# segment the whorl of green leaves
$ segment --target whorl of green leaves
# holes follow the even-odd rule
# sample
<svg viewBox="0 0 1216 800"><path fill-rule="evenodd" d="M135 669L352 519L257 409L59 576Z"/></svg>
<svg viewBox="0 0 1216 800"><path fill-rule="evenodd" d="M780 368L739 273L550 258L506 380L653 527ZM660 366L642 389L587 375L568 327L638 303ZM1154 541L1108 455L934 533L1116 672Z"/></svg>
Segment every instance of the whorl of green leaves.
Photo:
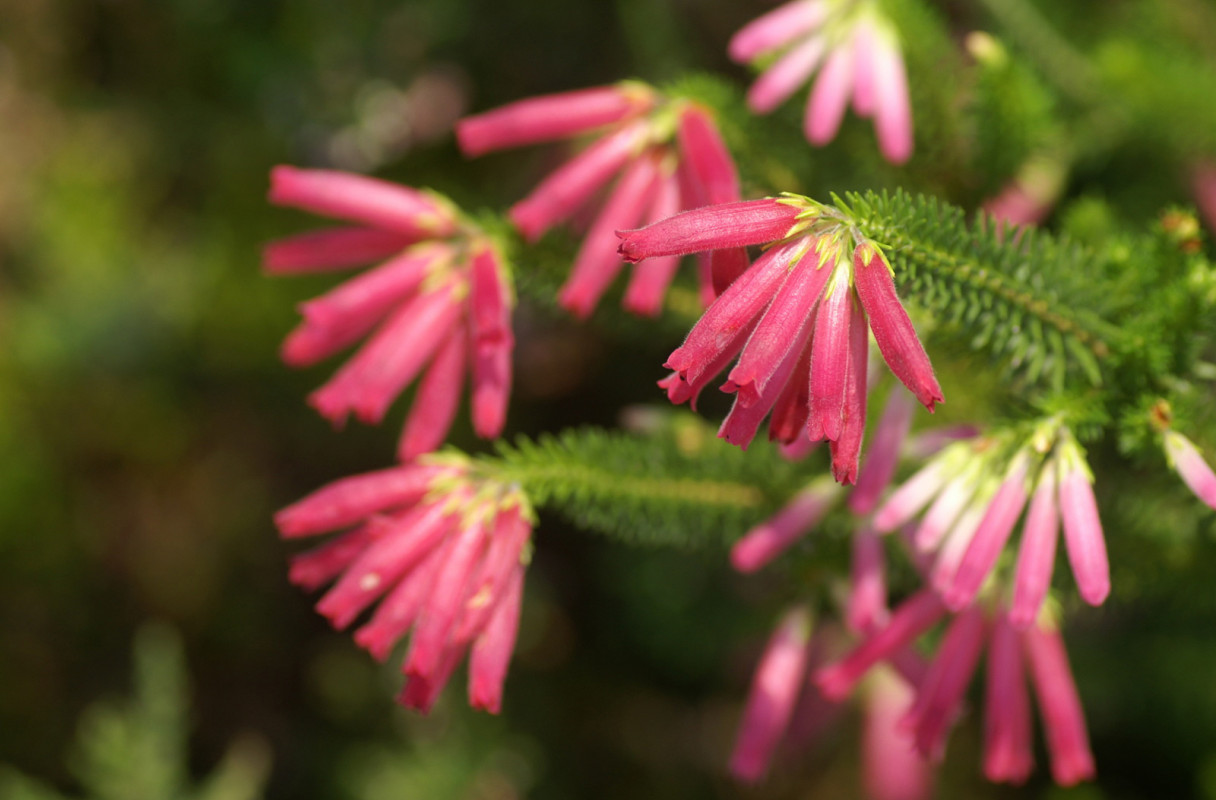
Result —
<svg viewBox="0 0 1216 800"><path fill-rule="evenodd" d="M660 434L646 437L587 428L498 446L498 457L487 465L504 479L518 482L537 506L554 508L581 526L631 542L660 546L692 547L724 544L772 513L805 482L793 465L775 457L751 457L741 449L716 441L711 428L690 415L680 413ZM757 441L752 450L770 447L767 443Z"/></svg>

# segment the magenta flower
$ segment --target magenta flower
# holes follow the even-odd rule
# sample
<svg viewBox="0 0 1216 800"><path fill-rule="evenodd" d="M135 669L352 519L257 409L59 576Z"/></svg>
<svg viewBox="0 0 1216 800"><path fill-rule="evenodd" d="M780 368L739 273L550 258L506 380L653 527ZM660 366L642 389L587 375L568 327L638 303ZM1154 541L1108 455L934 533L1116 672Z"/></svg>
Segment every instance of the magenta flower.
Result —
<svg viewBox="0 0 1216 800"><path fill-rule="evenodd" d="M681 210L739 200L740 192L736 168L709 112L685 99L667 98L648 86L633 82L524 100L459 121L456 132L462 150L470 157L508 148L591 134L599 138L542 181L528 196L512 207L508 216L525 238L535 241L552 227L568 220L619 175L593 221L576 256L571 275L558 294L561 305L579 317L589 316L624 265L617 254L614 231L669 217ZM680 259L668 256L637 267L625 292L625 308L643 315L657 314ZM702 262L703 293L709 302L747 268L748 260L742 248L723 250Z"/></svg>
<svg viewBox="0 0 1216 800"><path fill-rule="evenodd" d="M290 580L306 590L335 581L316 607L337 629L344 629L371 606L376 608L353 637L378 660L385 660L396 643L412 630L403 668L407 681L398 701L409 707L429 711L465 652L469 650L469 701L472 706L497 714L501 706L502 688L516 635L533 518L527 500L516 488L473 476L464 458L426 456L413 464L347 478L328 485L275 515L282 537L297 538L346 529L325 544L292 558Z"/></svg>
<svg viewBox="0 0 1216 800"><path fill-rule="evenodd" d="M1195 495L1208 506L1216 509L1216 475L1191 441L1180 433L1170 430L1164 433L1164 445L1168 461Z"/></svg>
<svg viewBox="0 0 1216 800"><path fill-rule="evenodd" d="M891 267L877 245L860 237L842 212L801 197L791 196L699 208L636 230L619 232L622 254L628 261L771 242L772 246L715 301L665 363L675 373L661 383L672 402L694 401L707 384L738 357L722 389L737 396L718 436L746 448L770 411L769 437L787 445L802 436L830 442L835 479L844 484L856 481L866 414L867 358L870 333L891 370L931 412L943 396L930 362L895 292Z"/></svg>
<svg viewBox="0 0 1216 800"><path fill-rule="evenodd" d="M903 164L913 151L912 122L906 75L898 38L891 23L870 3L854 3L843 0L794 0L754 20L733 36L727 52L738 63L768 63L748 93L747 103L755 113L770 113L794 94L818 70L806 109L803 133L812 144L823 145L834 139L851 99L856 114L873 119L881 153L893 164Z"/></svg>
<svg viewBox="0 0 1216 800"><path fill-rule="evenodd" d="M379 423L396 397L421 376L399 445L399 457L406 461L440 446L453 422L467 375L472 385L472 421L477 435L491 439L502 433L510 388L513 339L509 321L513 304L508 267L488 238L462 219L449 202L438 195L351 174L280 166L272 171L269 201L361 223L366 227L340 228L304 234L267 245L264 258L266 270L277 275L350 267L385 258L384 263L300 306L303 322L286 339L281 355L290 366L308 366L367 338L366 342L308 402L338 426L352 413L365 423Z"/></svg>

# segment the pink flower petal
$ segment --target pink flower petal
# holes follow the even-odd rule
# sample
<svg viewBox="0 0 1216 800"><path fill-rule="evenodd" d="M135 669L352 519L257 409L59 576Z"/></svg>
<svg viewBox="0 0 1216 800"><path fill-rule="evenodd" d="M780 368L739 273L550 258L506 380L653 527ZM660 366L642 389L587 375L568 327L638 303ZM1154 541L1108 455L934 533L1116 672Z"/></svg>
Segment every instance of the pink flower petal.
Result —
<svg viewBox="0 0 1216 800"><path fill-rule="evenodd" d="M874 246L863 244L854 253L854 279L857 292L870 319L870 327L880 351L892 371L929 411L933 412L934 404L944 399L928 358L907 314L897 296L889 267Z"/></svg>
<svg viewBox="0 0 1216 800"><path fill-rule="evenodd" d="M773 634L756 670L730 763L730 769L735 778L753 783L763 777L779 740L789 723L805 674L811 627L810 611L804 607L796 607L787 613Z"/></svg>
<svg viewBox="0 0 1216 800"><path fill-rule="evenodd" d="M263 252L263 268L268 274L277 275L296 274L345 269L378 261L397 253L416 241L415 237L391 231L362 227L351 227L317 230L275 241L265 245Z"/></svg>
<svg viewBox="0 0 1216 800"><path fill-rule="evenodd" d="M527 241L534 242L553 226L567 219L597 190L604 185L630 160L638 154L650 134L648 125L640 120L601 138L548 176L524 199L512 206L508 216Z"/></svg>
<svg viewBox="0 0 1216 800"><path fill-rule="evenodd" d="M272 169L269 201L274 204L300 208L317 214L364 224L417 239L446 236L455 230L456 220L451 210L427 193L377 179L349 173L327 170L300 169L288 166L279 166Z"/></svg>
<svg viewBox="0 0 1216 800"><path fill-rule="evenodd" d="M731 59L739 63L749 62L759 56L775 50L816 29L827 17L829 10L828 4L822 0L794 0L778 7L753 20L733 35L728 46L728 52Z"/></svg>
<svg viewBox="0 0 1216 800"><path fill-rule="evenodd" d="M462 119L456 125L456 136L463 154L473 157L498 150L568 138L620 121L645 111L653 106L656 98L653 92L638 84L612 85L530 98Z"/></svg>

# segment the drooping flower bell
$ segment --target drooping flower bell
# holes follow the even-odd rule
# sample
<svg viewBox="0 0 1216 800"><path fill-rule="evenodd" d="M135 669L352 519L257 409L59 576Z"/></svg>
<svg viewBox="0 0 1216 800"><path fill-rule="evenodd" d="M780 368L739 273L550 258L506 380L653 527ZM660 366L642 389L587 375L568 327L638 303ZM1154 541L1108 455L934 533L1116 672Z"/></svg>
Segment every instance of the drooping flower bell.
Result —
<svg viewBox="0 0 1216 800"><path fill-rule="evenodd" d="M903 164L913 151L913 130L906 74L898 37L892 24L870 0L793 0L754 20L735 34L729 45L729 56L738 63L766 63L764 70L748 92L747 103L755 113L769 113L786 101L819 70L806 107L803 132L812 144L823 145L834 139L851 99L855 114L873 119L881 153L890 163Z"/></svg>
<svg viewBox="0 0 1216 800"><path fill-rule="evenodd" d="M402 667L407 679L399 700L405 706L428 711L467 650L469 654L469 703L494 714L500 710L503 686L518 627L525 568L530 556L530 539L534 519L528 500L517 487L477 475L466 458L450 454L424 456L412 464L351 477L328 485L279 512L275 518L282 537L292 539L343 530L321 546L293 557L289 574L292 582L310 591L334 581L316 607L337 629L345 629L373 604L375 610L354 635L355 641L383 662L397 642L410 632L410 644Z"/></svg>
<svg viewBox="0 0 1216 800"><path fill-rule="evenodd" d="M879 532L891 532L921 514L912 542L920 553L936 553L929 580L952 610L968 606L988 581L1028 502L1013 580L1011 618L1020 629L1035 621L1049 589L1061 520L1067 553L1081 597L1090 605L1100 605L1110 592L1109 566L1104 538L1084 452L1068 430L1053 419L1038 427L1029 445L1020 445L1014 436L1003 434L955 443L942 451L890 495L876 513L874 523Z"/></svg>
<svg viewBox="0 0 1216 800"><path fill-rule="evenodd" d="M930 411L944 399L927 356L895 291L892 268L879 245L863 237L846 213L803 197L790 196L719 205L690 211L637 230L619 232L621 254L629 261L765 243L771 247L713 303L665 365L675 372L660 384L673 402L693 401L715 376L739 356L722 389L737 396L718 436L746 448L770 411L770 438L787 444L803 437L830 442L835 479L846 484L856 480L866 415L867 359L871 332L890 370Z"/></svg>
<svg viewBox="0 0 1216 800"><path fill-rule="evenodd" d="M277 241L266 246L263 263L270 274L293 274L348 268L384 259L380 265L299 306L304 321L287 337L282 349L283 360L291 366L308 366L330 356L367 337L366 343L308 401L334 424L342 424L350 413L365 423L378 423L400 392L422 375L400 442L399 455L404 461L435 449L445 440L459 404L467 374L472 384L471 416L476 433L484 438L498 437L504 426L511 379L512 334L510 320L513 299L508 266L492 242L442 196L354 174L279 166L271 172L270 202L359 223L356 227L329 228Z"/></svg>
<svg viewBox="0 0 1216 800"><path fill-rule="evenodd" d="M558 295L561 305L581 318L590 315L623 266L616 252L615 231L668 217L681 210L740 199L737 171L710 112L690 100L668 97L645 84L630 82L528 99L460 120L455 131L463 153L472 157L499 150L586 135L596 135L595 141L543 180L528 196L510 208L509 217L526 239L535 240L591 203L599 190L619 176L587 232L568 279ZM624 307L639 314L656 315L678 265L679 257L669 256L635 267L624 298ZM738 248L725 250L702 262L703 295L708 302L747 267L747 254Z"/></svg>

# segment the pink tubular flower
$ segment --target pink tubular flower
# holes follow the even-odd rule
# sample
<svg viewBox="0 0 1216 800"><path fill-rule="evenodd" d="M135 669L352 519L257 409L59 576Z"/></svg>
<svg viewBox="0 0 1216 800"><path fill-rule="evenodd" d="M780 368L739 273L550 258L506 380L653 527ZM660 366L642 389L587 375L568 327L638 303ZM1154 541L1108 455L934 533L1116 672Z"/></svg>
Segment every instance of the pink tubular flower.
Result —
<svg viewBox="0 0 1216 800"><path fill-rule="evenodd" d="M787 613L773 634L755 673L734 749L730 761L730 771L740 780L754 782L763 777L778 743L788 725L803 682L811 631L811 616L808 608L796 607Z"/></svg>
<svg viewBox="0 0 1216 800"><path fill-rule="evenodd" d="M893 611L887 625L869 634L841 661L817 671L813 679L826 698L840 700L848 696L857 683L878 662L892 658L938 621L946 611L933 590L922 590L906 600Z"/></svg>
<svg viewBox="0 0 1216 800"><path fill-rule="evenodd" d="M737 395L718 436L746 448L765 417L772 413L768 436L786 445L798 441L804 428L810 440L829 440L835 478L843 484L856 481L866 413L867 353L870 332L891 370L930 411L944 398L928 359L894 290L890 266L877 245L863 238L839 210L796 196L703 207L641 229L619 232L622 256L631 261L677 254L774 242L772 246L715 301L665 363L675 373L662 383L673 403L693 400L712 378L739 356L722 389Z"/></svg>
<svg viewBox="0 0 1216 800"><path fill-rule="evenodd" d="M794 497L785 507L770 519L752 529L731 548L731 563L739 572L750 573L763 567L786 550L811 530L829 511L839 493L838 487L832 482L817 481Z"/></svg>
<svg viewBox="0 0 1216 800"><path fill-rule="evenodd" d="M916 751L909 735L899 724L914 699L913 686L890 669L878 669L872 677L863 699L862 780L867 796L873 800L927 800L933 793L933 766Z"/></svg>
<svg viewBox="0 0 1216 800"><path fill-rule="evenodd" d="M847 602L846 619L851 630L863 634L868 634L885 626L889 617L885 572L885 557L882 540L870 527L864 526L854 532L850 588Z"/></svg>
<svg viewBox="0 0 1216 800"><path fill-rule="evenodd" d="M868 514L875 509L883 492L888 487L898 465L900 450L910 429L914 407L911 396L905 391L897 387L892 392L877 427L871 447L858 475L857 482L849 497L848 506L854 513L862 515Z"/></svg>
<svg viewBox="0 0 1216 800"><path fill-rule="evenodd" d="M1053 625L1049 623L1028 629L1021 636L1047 737L1053 778L1059 785L1070 786L1082 781L1094 779L1096 772L1080 701L1060 634Z"/></svg>
<svg viewBox="0 0 1216 800"><path fill-rule="evenodd" d="M1170 430L1164 433L1164 445L1168 461L1191 490L1199 499L1210 507L1216 509L1216 475L1191 441L1180 433Z"/></svg>
<svg viewBox="0 0 1216 800"><path fill-rule="evenodd" d="M470 650L469 700L472 705L496 714L518 625L524 569L528 558L533 514L519 489L470 474L470 464L460 456L425 456L413 464L340 480L319 490L276 515L276 523L284 537L309 536L346 528L329 542L292 558L290 580L310 590L336 580L316 606L339 630L346 627L369 607L377 606L369 618L354 634L355 641L379 660L385 660L396 643L413 630L403 669L408 679L399 701L424 712L429 710L465 651Z"/></svg>
<svg viewBox="0 0 1216 800"><path fill-rule="evenodd" d="M350 413L366 423L378 423L396 397L417 379L419 386L400 441L399 456L405 461L435 449L443 442L455 416L467 373L471 378L473 427L480 437L495 438L503 429L509 392L513 343L509 320L513 303L508 267L489 240L461 218L449 202L435 194L339 172L278 167L271 172L270 201L360 222L368 226L309 233L267 245L264 260L268 272L283 274L356 266L367 261L388 258L383 264L300 306L303 322L286 338L281 355L289 365L307 367L367 337L367 341L330 380L310 396L310 403L335 424L342 424Z"/></svg>
<svg viewBox="0 0 1216 800"><path fill-rule="evenodd" d="M1021 514L1027 498L1026 482L1029 458L1026 454L1019 454L1013 460L1001 485L979 524L959 564L944 598L948 607L957 612L969 605L992 570Z"/></svg>
<svg viewBox="0 0 1216 800"><path fill-rule="evenodd" d="M1056 470L1053 463L1043 469L1024 525L1015 574L1013 598L1009 618L1011 624L1020 629L1028 627L1037 617L1048 592L1057 547L1059 526L1057 508Z"/></svg>
<svg viewBox="0 0 1216 800"><path fill-rule="evenodd" d="M1095 606L1102 604L1110 592L1109 566L1103 532L1092 487L1093 479L1078 446L1070 442L1060 461L1059 502L1067 553L1079 593L1084 601Z"/></svg>
<svg viewBox="0 0 1216 800"><path fill-rule="evenodd" d="M755 113L769 113L784 102L819 69L806 109L805 132L809 142L820 146L834 139L850 100L857 115L873 118L881 152L893 165L907 161L913 150L912 122L906 74L897 36L890 22L870 4L858 4L834 0L794 0L756 19L737 32L727 47L730 57L738 63L770 62L749 91L746 102Z"/></svg>
<svg viewBox="0 0 1216 800"><path fill-rule="evenodd" d="M905 705L897 729L924 759L940 760L951 727L960 714L965 694L984 647L988 643L985 713L984 774L991 780L1022 784L1033 768L1030 707L1023 664L1029 665L1052 760L1052 773L1056 782L1066 786L1093 777L1094 770L1081 707L1056 625L1045 613L1035 626L1020 633L1012 626L1005 607L974 604L952 618L929 668L909 678L916 691L915 701ZM836 664L816 670L814 680L829 700L843 700L872 666L885 659L897 667L909 644L936 624L945 611L933 592L925 590L902 603L887 626L872 633Z"/></svg>
<svg viewBox="0 0 1216 800"><path fill-rule="evenodd" d="M930 668L918 690L916 701L900 723L913 733L914 746L922 756L936 762L941 760L949 731L959 714L962 700L983 648L986 625L984 610L978 606L972 606L955 617L948 628Z"/></svg>
<svg viewBox="0 0 1216 800"><path fill-rule="evenodd" d="M595 141L543 180L528 196L513 206L508 216L526 239L535 240L556 225L566 221L620 175L597 214L576 258L570 277L558 295L561 305L581 318L590 315L621 269L621 259L615 252L613 231L663 219L683 209L740 200L740 188L736 168L709 111L686 99L666 97L644 84L630 82L607 87L569 92L524 100L459 121L456 136L465 155L474 156L503 149L584 135L596 135ZM627 309L643 314L657 314L679 260L668 258L636 269L624 301ZM711 300L748 267L744 250L730 247L705 259L703 294Z"/></svg>
<svg viewBox="0 0 1216 800"><path fill-rule="evenodd" d="M1023 784L1033 769L1031 714L1023 667L1020 640L1007 614L998 613L993 623L987 658L987 674L985 708L984 773L990 781Z"/></svg>

